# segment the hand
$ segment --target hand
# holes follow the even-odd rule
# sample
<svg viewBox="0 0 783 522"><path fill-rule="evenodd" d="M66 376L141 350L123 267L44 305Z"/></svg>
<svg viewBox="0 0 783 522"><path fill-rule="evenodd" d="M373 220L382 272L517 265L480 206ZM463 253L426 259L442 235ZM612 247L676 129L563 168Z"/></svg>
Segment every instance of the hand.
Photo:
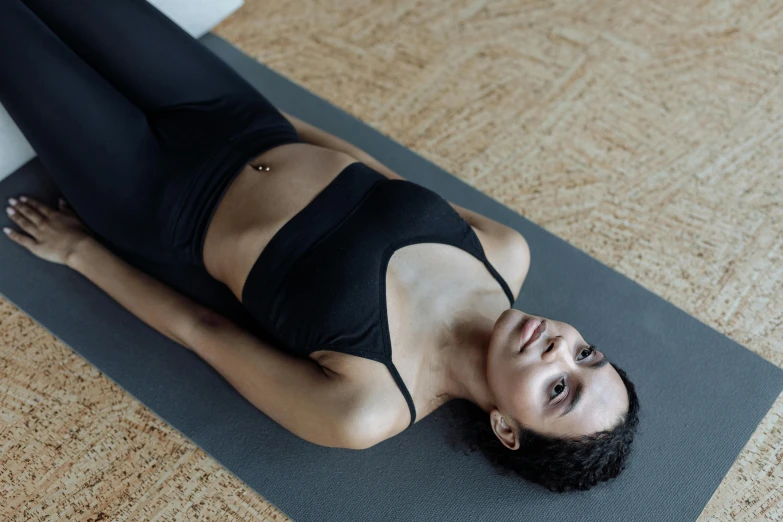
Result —
<svg viewBox="0 0 783 522"><path fill-rule="evenodd" d="M17 200L13 198L9 199L10 206L6 210L11 220L21 228L24 233L8 228L2 229L10 239L26 248L39 258L58 264L66 264L69 257L81 242L91 237L84 226L64 200L60 199L58 211L30 198L22 196Z"/></svg>

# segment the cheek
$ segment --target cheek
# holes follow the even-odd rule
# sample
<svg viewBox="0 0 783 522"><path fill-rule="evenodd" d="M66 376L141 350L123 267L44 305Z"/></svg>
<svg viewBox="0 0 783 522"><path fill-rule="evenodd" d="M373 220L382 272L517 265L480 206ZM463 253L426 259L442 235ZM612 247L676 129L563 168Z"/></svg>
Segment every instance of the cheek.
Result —
<svg viewBox="0 0 783 522"><path fill-rule="evenodd" d="M489 352L487 362L487 378L490 391L495 395L502 392L506 389L509 382L513 380L513 376L516 371L506 358L500 357Z"/></svg>
<svg viewBox="0 0 783 522"><path fill-rule="evenodd" d="M512 414L516 415L530 409L532 401L536 396L533 387L534 376L531 367L520 364L513 365L508 361L495 361L494 364L488 366L488 380L490 389L499 408Z"/></svg>

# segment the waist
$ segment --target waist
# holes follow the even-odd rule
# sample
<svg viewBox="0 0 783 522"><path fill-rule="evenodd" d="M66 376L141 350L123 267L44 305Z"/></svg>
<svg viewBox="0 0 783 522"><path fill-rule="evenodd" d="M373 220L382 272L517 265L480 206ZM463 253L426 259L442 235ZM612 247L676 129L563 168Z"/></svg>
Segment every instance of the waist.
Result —
<svg viewBox="0 0 783 522"><path fill-rule="evenodd" d="M246 308L260 321L265 320L269 301L293 265L334 231L354 212L374 189L388 178L360 161L348 165L306 206L283 225L271 239L253 264L242 286L241 293L241 300Z"/></svg>
<svg viewBox="0 0 783 522"><path fill-rule="evenodd" d="M174 223L169 227L171 233L170 242L186 261L203 267L203 244L207 229L216 209L232 182L248 162L269 150L284 144L302 142L297 134L285 127L278 129L258 129L232 137L225 143L216 147L214 151L194 174L178 199L177 209L173 214Z"/></svg>
<svg viewBox="0 0 783 522"><path fill-rule="evenodd" d="M215 210L206 232L203 244L203 261L206 268L211 274L229 287L237 298L241 300L241 291L249 271L267 245L280 229L314 199L350 164L357 162L356 158L342 152L305 143L292 143L270 149L252 160L252 166L247 164L231 183ZM271 171L258 171L256 165L268 167Z"/></svg>

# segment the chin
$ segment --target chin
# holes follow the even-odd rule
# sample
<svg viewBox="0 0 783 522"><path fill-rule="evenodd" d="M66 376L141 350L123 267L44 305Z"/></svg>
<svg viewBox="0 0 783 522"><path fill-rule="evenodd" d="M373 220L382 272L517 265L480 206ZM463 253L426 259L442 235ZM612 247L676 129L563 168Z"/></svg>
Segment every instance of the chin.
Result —
<svg viewBox="0 0 783 522"><path fill-rule="evenodd" d="M511 308L506 310L500 315L493 328L487 352L487 359L488 367L492 366L493 362L504 364L506 359L512 354L513 348L517 341L519 334L516 327L521 321L530 316L516 309Z"/></svg>

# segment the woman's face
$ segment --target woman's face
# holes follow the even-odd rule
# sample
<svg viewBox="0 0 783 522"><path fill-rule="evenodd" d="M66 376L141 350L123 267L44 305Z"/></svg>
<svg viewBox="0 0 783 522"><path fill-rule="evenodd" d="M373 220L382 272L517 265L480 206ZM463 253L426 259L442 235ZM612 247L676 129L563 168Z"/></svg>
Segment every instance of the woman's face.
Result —
<svg viewBox="0 0 783 522"><path fill-rule="evenodd" d="M558 437L577 437L612 428L629 407L626 388L619 375L600 352L592 349L575 328L565 323L528 314L512 308L504 311L495 323L488 352L487 377L496 408L489 414L492 426L501 441L513 450L518 447L517 435L509 422L509 417L540 434Z"/></svg>

